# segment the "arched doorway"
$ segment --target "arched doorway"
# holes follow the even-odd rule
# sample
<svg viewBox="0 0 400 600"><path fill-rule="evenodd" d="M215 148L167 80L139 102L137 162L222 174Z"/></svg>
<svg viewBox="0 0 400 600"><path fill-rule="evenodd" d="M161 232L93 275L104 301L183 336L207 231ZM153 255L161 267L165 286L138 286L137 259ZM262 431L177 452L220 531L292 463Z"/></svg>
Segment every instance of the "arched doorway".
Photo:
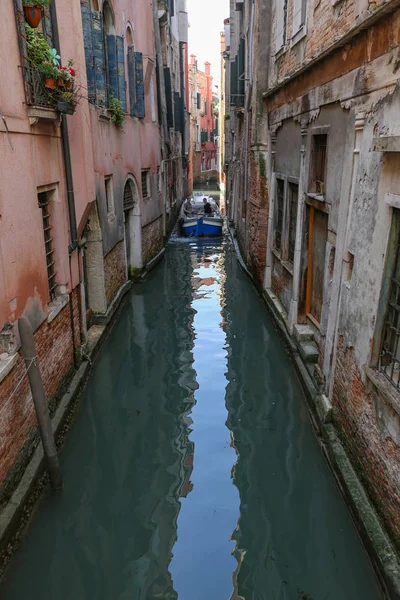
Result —
<svg viewBox="0 0 400 600"><path fill-rule="evenodd" d="M133 177L129 177L126 182L124 190L123 207L124 211L125 245L127 272L128 278L134 276L136 270L142 268L142 247L141 224L141 216L139 196L137 186Z"/></svg>

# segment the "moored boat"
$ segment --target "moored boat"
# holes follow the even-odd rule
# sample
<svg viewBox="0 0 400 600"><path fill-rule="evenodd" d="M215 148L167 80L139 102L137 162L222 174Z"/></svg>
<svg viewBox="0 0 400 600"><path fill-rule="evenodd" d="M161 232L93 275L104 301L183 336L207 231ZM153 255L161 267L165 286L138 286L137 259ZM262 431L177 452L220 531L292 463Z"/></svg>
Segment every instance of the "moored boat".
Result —
<svg viewBox="0 0 400 600"><path fill-rule="evenodd" d="M220 213L218 205L213 198L203 194L196 194L190 198L191 208L187 212L186 201L183 204L180 215L180 224L182 235L188 237L205 237L218 236L222 235L223 218ZM204 198L206 198L211 207L211 214L205 213Z"/></svg>

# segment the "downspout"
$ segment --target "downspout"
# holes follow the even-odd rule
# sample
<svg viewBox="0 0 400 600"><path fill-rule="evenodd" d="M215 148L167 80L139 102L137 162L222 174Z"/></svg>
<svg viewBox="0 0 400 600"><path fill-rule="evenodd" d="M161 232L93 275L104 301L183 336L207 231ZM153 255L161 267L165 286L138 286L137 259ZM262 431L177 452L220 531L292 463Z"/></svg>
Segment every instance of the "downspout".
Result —
<svg viewBox="0 0 400 600"><path fill-rule="evenodd" d="M67 196L70 232L69 259L69 264L71 287L72 287L72 275L71 256L78 246L78 240L76 214L71 159L67 115L61 114L61 138L63 150L65 176L67 188ZM74 366L76 370L79 366L79 364L75 342L75 331L74 312L72 294L72 288L69 296L69 302L72 342ZM50 11L53 30L53 34L55 46L60 52L60 43L57 16L55 3L50 3Z"/></svg>
<svg viewBox="0 0 400 600"><path fill-rule="evenodd" d="M70 231L70 238L69 255L77 248L78 241L76 215L73 182L72 170L67 119L67 115L61 114L61 134L63 150L65 174L67 187L67 195ZM51 18L53 29L53 35L56 48L60 49L60 44L56 8L55 3L50 3Z"/></svg>

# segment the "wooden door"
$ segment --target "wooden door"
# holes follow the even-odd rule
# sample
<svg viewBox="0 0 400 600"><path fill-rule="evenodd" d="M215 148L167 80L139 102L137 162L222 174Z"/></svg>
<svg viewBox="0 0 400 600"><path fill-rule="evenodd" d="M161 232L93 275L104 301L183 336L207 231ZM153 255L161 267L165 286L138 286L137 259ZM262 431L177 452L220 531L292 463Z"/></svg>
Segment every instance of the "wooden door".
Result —
<svg viewBox="0 0 400 600"><path fill-rule="evenodd" d="M309 216L309 234L308 257L307 292L306 311L311 318L318 324L320 323L322 310L324 285L325 263L328 223L328 215L320 210L310 207Z"/></svg>

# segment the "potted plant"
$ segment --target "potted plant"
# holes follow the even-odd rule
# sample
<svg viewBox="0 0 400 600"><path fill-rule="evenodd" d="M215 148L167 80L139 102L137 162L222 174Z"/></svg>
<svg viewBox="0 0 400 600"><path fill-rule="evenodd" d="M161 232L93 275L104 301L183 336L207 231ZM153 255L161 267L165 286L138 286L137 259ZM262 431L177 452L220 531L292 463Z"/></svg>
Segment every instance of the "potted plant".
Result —
<svg viewBox="0 0 400 600"><path fill-rule="evenodd" d="M43 9L50 4L51 0L23 0L23 6L25 18L31 27L37 28L40 23L42 15Z"/></svg>
<svg viewBox="0 0 400 600"><path fill-rule="evenodd" d="M68 66L63 66L65 67L59 66L59 76L58 83L59 87L63 87L67 91L72 91L73 89L75 76L76 74L75 70L73 67L74 62L71 60L68 61Z"/></svg>
<svg viewBox="0 0 400 600"><path fill-rule="evenodd" d="M59 72L58 68L53 65L51 61L47 61L37 66L38 70L44 76L45 80L45 87L49 89L55 89L57 86L57 81L59 76Z"/></svg>
<svg viewBox="0 0 400 600"><path fill-rule="evenodd" d="M28 59L32 66L37 66L49 60L49 55L50 47L43 34L39 32L35 29L31 27L27 24L25 24L26 38L27 49Z"/></svg>
<svg viewBox="0 0 400 600"><path fill-rule="evenodd" d="M108 110L111 114L111 121L116 125L122 127L125 121L125 113L121 101L117 98L111 94L109 106Z"/></svg>
<svg viewBox="0 0 400 600"><path fill-rule="evenodd" d="M72 115L75 113L76 107L76 100L75 96L73 92L64 91L60 91L59 98L57 102L57 109L60 113Z"/></svg>

